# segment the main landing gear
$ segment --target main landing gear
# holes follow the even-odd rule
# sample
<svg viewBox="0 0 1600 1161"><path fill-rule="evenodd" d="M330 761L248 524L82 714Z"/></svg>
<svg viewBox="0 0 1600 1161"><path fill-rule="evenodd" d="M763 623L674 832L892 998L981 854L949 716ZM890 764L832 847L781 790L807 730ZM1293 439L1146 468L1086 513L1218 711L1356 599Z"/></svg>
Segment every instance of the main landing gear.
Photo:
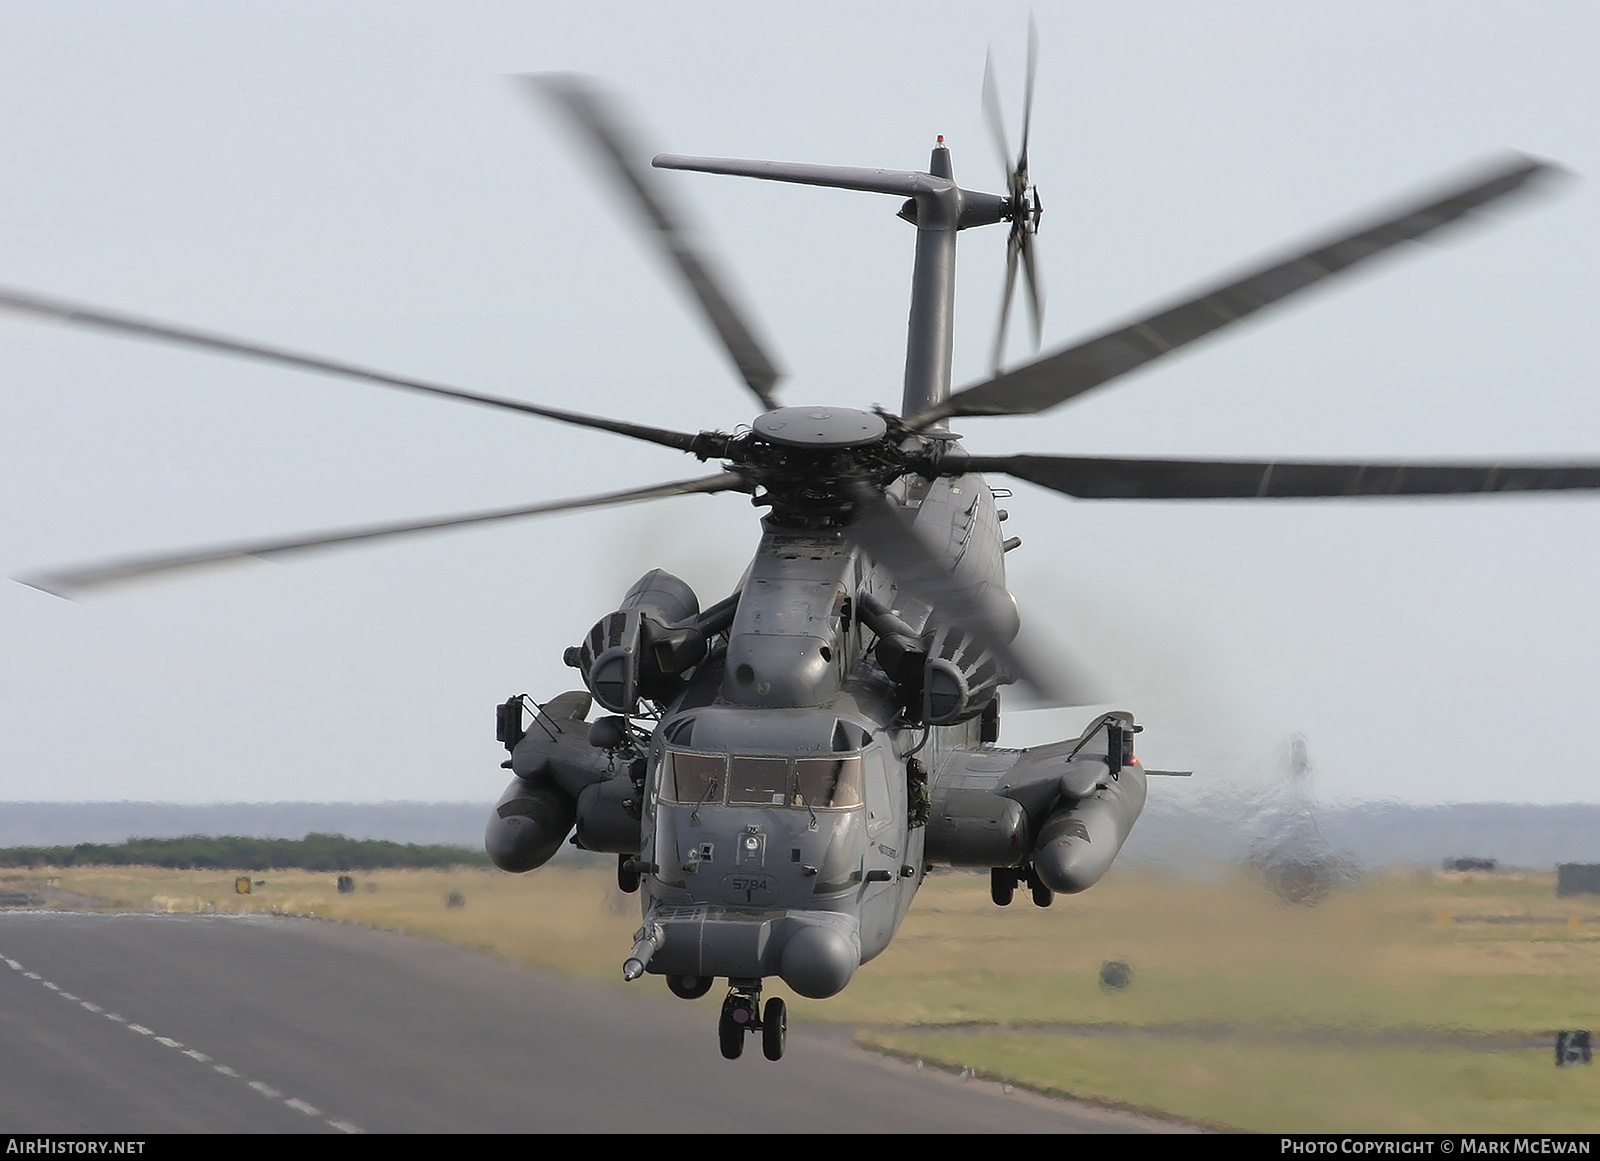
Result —
<svg viewBox="0 0 1600 1161"><path fill-rule="evenodd" d="M723 1056L731 1060L741 1057L746 1033L760 1031L764 1056L769 1060L778 1061L783 1055L786 1037L786 1005L782 999L775 997L768 1000L763 1012L760 1005L760 980L730 980L730 991L722 1006L718 1029L720 1048Z"/></svg>
<svg viewBox="0 0 1600 1161"><path fill-rule="evenodd" d="M1015 888L1025 882L1029 888L1033 902L1040 907L1049 907L1053 901L1054 892L1040 881L1032 865L1021 868L1004 867L991 869L991 898L997 906L1009 906L1013 899Z"/></svg>

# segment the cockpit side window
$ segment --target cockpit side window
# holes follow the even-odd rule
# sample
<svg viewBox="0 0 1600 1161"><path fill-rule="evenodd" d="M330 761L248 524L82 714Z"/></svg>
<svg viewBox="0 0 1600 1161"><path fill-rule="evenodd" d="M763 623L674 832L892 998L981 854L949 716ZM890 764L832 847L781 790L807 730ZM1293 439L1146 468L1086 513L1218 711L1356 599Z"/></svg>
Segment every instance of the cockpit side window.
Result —
<svg viewBox="0 0 1600 1161"><path fill-rule="evenodd" d="M807 805L813 808L847 808L862 805L862 770L860 756L847 757L805 758L797 760L796 805Z"/></svg>
<svg viewBox="0 0 1600 1161"><path fill-rule="evenodd" d="M727 758L723 755L669 751L662 786L662 797L668 801L698 805L704 803L721 803L725 789Z"/></svg>
<svg viewBox="0 0 1600 1161"><path fill-rule="evenodd" d="M786 805L788 798L789 760L785 758L766 758L734 756L731 760L731 773L729 803L741 805Z"/></svg>

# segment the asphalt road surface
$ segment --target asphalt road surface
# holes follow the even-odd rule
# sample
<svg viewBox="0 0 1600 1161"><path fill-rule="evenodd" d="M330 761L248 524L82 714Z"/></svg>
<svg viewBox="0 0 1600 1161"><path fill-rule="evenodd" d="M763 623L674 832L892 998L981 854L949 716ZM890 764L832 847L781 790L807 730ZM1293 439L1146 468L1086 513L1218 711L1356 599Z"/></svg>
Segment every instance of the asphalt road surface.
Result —
<svg viewBox="0 0 1600 1161"><path fill-rule="evenodd" d="M972 1082L876 1057L825 1031L791 1027L785 1060L768 1063L753 1036L739 1061L722 1059L714 1036L720 991L694 1003L675 1000L653 978L626 992L528 972L443 943L325 922L257 917L0 912L0 1132L156 1133L161 1132L1100 1132L1160 1130L1169 1126L1123 1113Z"/></svg>

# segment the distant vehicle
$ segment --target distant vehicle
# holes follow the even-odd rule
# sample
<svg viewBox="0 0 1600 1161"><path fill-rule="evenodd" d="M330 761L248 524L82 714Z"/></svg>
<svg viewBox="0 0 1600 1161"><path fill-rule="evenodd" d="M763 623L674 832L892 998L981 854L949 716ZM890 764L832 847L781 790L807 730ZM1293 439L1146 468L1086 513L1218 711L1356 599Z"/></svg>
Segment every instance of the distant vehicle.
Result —
<svg viewBox="0 0 1600 1161"><path fill-rule="evenodd" d="M1600 864L1560 864L1557 868L1558 875L1556 892L1558 896L1568 896L1576 894L1600 894Z"/></svg>

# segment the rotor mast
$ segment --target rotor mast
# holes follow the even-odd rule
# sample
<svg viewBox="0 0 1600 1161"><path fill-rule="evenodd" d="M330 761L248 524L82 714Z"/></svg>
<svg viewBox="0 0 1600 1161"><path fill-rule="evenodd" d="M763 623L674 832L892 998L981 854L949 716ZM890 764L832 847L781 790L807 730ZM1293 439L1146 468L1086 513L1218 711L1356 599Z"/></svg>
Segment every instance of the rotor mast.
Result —
<svg viewBox="0 0 1600 1161"><path fill-rule="evenodd" d="M910 416L926 413L948 398L951 386L957 230L961 227L962 190L955 184L950 152L941 134L930 157L929 176L944 179L915 194L901 215L914 222L917 231L901 415ZM947 422L940 421L929 430L947 431Z"/></svg>

